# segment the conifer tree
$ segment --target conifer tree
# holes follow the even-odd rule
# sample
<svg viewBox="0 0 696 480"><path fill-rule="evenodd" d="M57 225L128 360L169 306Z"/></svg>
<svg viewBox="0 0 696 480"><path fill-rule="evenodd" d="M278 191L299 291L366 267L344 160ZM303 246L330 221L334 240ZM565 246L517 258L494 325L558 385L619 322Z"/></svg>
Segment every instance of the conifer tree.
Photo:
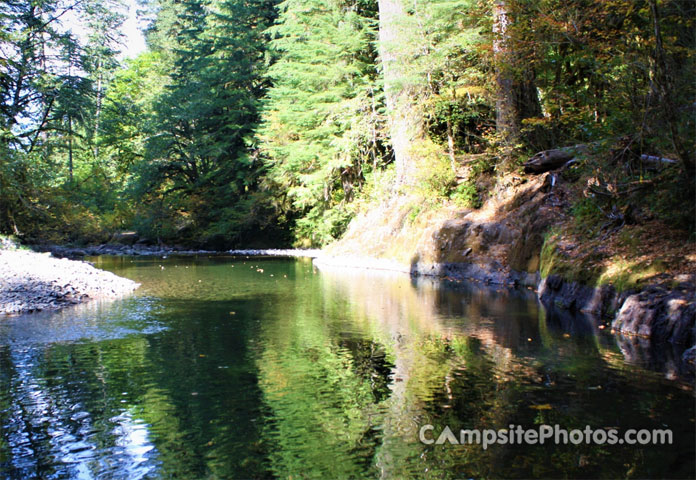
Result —
<svg viewBox="0 0 696 480"><path fill-rule="evenodd" d="M245 223L254 221L246 196L256 181L260 165L254 162L249 140L258 118L258 101L264 90L265 49L264 32L273 17L272 3L266 1L244 2L237 0L204 1L200 0L164 2L158 17L162 20L151 33L153 46L173 58L170 65L169 83L155 103L151 135L145 151L144 178L148 190L167 196L169 205L176 209L210 240L228 242L240 233Z"/></svg>
<svg viewBox="0 0 696 480"><path fill-rule="evenodd" d="M278 23L268 31L274 36L271 45L277 58L268 75L274 84L268 93L261 131L262 148L268 158L269 172L267 178L273 188L286 193L285 208L298 217L296 235L300 244L321 245L338 236L346 225L351 213L348 204L363 181L366 173L381 163L380 128L380 98L372 46L375 37L374 6L333 0L286 0L279 5Z"/></svg>

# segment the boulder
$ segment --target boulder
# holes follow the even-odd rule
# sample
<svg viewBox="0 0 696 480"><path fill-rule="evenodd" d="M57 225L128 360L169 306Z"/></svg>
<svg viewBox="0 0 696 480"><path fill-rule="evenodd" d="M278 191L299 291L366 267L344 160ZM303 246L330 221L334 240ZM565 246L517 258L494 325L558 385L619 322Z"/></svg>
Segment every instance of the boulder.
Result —
<svg viewBox="0 0 696 480"><path fill-rule="evenodd" d="M654 340L692 346L696 341L696 306L694 299L679 291L668 292L659 288L649 288L641 292L629 296L623 303L612 324L613 329L624 334L648 337Z"/></svg>

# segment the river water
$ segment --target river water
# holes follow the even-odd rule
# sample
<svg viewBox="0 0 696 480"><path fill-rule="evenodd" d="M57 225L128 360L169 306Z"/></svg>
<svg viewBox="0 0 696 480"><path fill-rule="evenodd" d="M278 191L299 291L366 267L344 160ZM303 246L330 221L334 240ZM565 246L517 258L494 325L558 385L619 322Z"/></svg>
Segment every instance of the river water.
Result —
<svg viewBox="0 0 696 480"><path fill-rule="evenodd" d="M98 266L143 283L135 295L113 302L94 302L61 311L0 319L0 478L20 479L255 478L694 478L694 393L688 382L642 361L625 360L625 346L609 333L597 332L588 321L541 309L531 292L494 289L473 284L410 279L406 275L350 270L317 270L309 260L233 257L101 257L92 259ZM427 445L418 440L422 426L426 438L437 437L447 425L458 438L460 429L538 429L543 424L568 429L617 429L622 435L629 429L670 429L674 437L672 445L519 445Z"/></svg>

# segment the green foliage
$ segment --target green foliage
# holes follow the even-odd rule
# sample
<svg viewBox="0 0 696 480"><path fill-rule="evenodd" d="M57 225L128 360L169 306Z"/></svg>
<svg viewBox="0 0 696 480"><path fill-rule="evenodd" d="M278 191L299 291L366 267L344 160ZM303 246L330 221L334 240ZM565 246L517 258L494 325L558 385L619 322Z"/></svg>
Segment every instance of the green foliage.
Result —
<svg viewBox="0 0 696 480"><path fill-rule="evenodd" d="M328 210L324 210L316 207L310 210L307 214L296 221L295 232L296 239L295 244L299 247L307 248L319 245L324 245L337 238L344 232L354 214L347 204L339 204Z"/></svg>
<svg viewBox="0 0 696 480"><path fill-rule="evenodd" d="M477 187L473 182L467 181L457 186L450 195L451 198L457 206L465 208L479 208L482 203Z"/></svg>
<svg viewBox="0 0 696 480"><path fill-rule="evenodd" d="M450 202L463 208L477 208L484 196L482 177L495 174L493 158L520 159L545 148L631 137L622 154L602 154L586 165L594 176L616 183L651 181L655 186L643 195L579 201L572 209L578 229L594 231L610 209L636 208L693 232L696 167L693 116L696 6L684 1L512 0L494 3L475 0L438 0L409 4L391 27L400 30L398 46L379 36L379 2L332 0L153 0L149 3L148 52L121 64L117 55L124 5L118 0L11 2L0 4L0 230L38 240L99 242L115 230L135 228L149 240L224 247L255 240L319 247L340 237L355 214L403 193L422 197L424 209ZM419 126L404 150L420 169L406 185L394 175L393 121L399 108L385 106L383 67L378 51L386 47L402 61L390 87L403 91ZM679 160L679 164L657 173L647 171L636 162L644 152ZM511 106L519 131L512 142L496 125L504 105ZM79 15L84 36L80 42L60 18L71 9ZM495 12L503 8L509 21L504 33L495 27ZM564 172L564 178L573 182L588 172L582 168ZM470 154L485 154L473 161L461 162ZM457 183L465 169L467 181Z"/></svg>
<svg viewBox="0 0 696 480"><path fill-rule="evenodd" d="M386 201L393 195L395 187L395 181L396 175L395 166L393 163L388 165L382 170L378 169L372 170L365 174L365 183L361 192L361 195L356 198L356 211L360 211Z"/></svg>
<svg viewBox="0 0 696 480"><path fill-rule="evenodd" d="M148 51L131 60L126 61L122 69L116 72L105 94L103 109L100 144L100 159L114 168L120 173L125 174L144 157L146 140L154 122L154 108L156 99L160 97L168 80L167 75L168 61L160 51Z"/></svg>
<svg viewBox="0 0 696 480"><path fill-rule="evenodd" d="M423 205L421 204L414 204L416 205L411 205L411 206L406 217L409 224L413 224L423 209Z"/></svg>
<svg viewBox="0 0 696 480"><path fill-rule="evenodd" d="M103 229L101 213L112 212L114 204L96 210L92 207L111 194L112 183L99 161L96 148L103 90L117 64L115 57L119 35L116 30L123 18L122 4L115 0L74 2L48 0L40 2L4 2L0 8L3 47L0 57L0 187L0 231L12 231L31 241L44 240L67 241L79 237L89 240L92 234L99 236ZM80 16L87 41L84 46L59 22L69 10ZM97 188L85 184L94 184L97 178L104 180Z"/></svg>
<svg viewBox="0 0 696 480"><path fill-rule="evenodd" d="M693 98L694 86L685 72L693 68L694 23L696 9L687 2L673 1L660 2L653 13L650 1L605 1L514 0L507 3L515 19L511 26L512 41L524 66L533 66L533 77L539 92L543 114L525 120L522 138L536 151L558 145L593 140L640 131L645 137L658 137L678 143L689 134L679 129L693 125L693 115L682 108L679 114L670 106L671 102L682 105L689 103L676 98ZM658 89L668 89L671 93L661 102ZM668 70L669 83L661 79L661 70ZM526 70L518 65L515 74L521 74ZM662 48L655 48L659 40ZM654 36L660 31L660 39Z"/></svg>
<svg viewBox="0 0 696 480"><path fill-rule="evenodd" d="M659 188L650 189L641 196L641 203L646 209L659 218L664 219L666 223L690 233L690 241L696 241L696 203L693 196L695 177L691 183L691 189L684 181L684 174L677 169L673 168L662 173Z"/></svg>
<svg viewBox="0 0 696 480"><path fill-rule="evenodd" d="M483 36L486 14L479 2L468 0L432 0L425 3L413 4L413 15L402 20L402 27L412 32L411 37L415 45L405 46L416 53L408 66L409 83L425 87L419 89L424 112L430 138L446 147L450 155L460 152L475 153L483 151L488 145L487 137L491 132L491 127L494 123L494 103L491 95L490 64L485 58L487 54Z"/></svg>
<svg viewBox="0 0 696 480"><path fill-rule="evenodd" d="M110 152L133 177L127 188L133 200L140 199L136 229L151 240L176 241L224 248L240 240L241 235L268 220L255 218L254 194L262 168L255 146L251 138L258 119L258 101L265 91L265 37L263 31L273 18L272 3L260 1L253 4L225 0L205 2L191 0L186 2L162 2L150 35L154 50L131 63L129 70L118 76L107 96L114 99L112 121L106 127ZM131 140L124 146L116 141L125 135ZM148 91L148 95L137 97L140 90Z"/></svg>
<svg viewBox="0 0 696 480"><path fill-rule="evenodd" d="M452 136L454 146L458 152L475 153L484 151L489 145L487 138L490 132L490 127L494 122L494 113L491 105L483 96L476 96L470 100L465 89L465 96L453 99L438 97L432 101L433 108L429 117L429 134L440 143L444 145L448 144L448 133Z"/></svg>
<svg viewBox="0 0 696 480"><path fill-rule="evenodd" d="M419 182L422 195L427 199L436 200L443 199L448 197L455 183L456 178L451 166L449 160L439 147L432 143L428 142L419 143L417 154L426 159L427 171L421 172L422 178Z"/></svg>
<svg viewBox="0 0 696 480"><path fill-rule="evenodd" d="M289 215L297 218L295 232L298 245L322 245L340 236L352 213L346 204L352 201L364 182L365 176L381 162L381 97L378 90L373 45L377 28L370 16L375 10L333 0L287 0L278 5L279 19L269 31L275 61L267 74L273 83L265 103L262 126L259 131L262 152L267 156L268 173L265 180L269 188L287 193L283 207Z"/></svg>

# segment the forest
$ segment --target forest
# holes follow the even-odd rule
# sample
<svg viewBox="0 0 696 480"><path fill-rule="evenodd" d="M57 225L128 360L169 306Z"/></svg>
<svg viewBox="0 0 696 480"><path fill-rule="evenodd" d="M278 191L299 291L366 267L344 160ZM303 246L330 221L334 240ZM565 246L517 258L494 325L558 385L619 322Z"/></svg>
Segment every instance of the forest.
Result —
<svg viewBox="0 0 696 480"><path fill-rule="evenodd" d="M339 0L139 0L148 49L135 58L122 60L124 14L121 0L3 0L0 9L0 231L30 243L93 244L107 242L117 232L132 230L149 243L220 249L254 245L320 247L340 238L353 218L385 201L411 194L424 209L481 207L503 173L523 172L523 164L539 151L580 145L585 153L566 173L569 178L592 178L593 194L576 200L571 211L579 224L604 225L611 216L656 219L681 231L693 242L695 216L695 2L685 0Z"/></svg>
<svg viewBox="0 0 696 480"><path fill-rule="evenodd" d="M192 478L366 479L551 478L695 478L696 265L696 0L0 0L0 478ZM133 55L126 25L136 7L146 48Z"/></svg>

